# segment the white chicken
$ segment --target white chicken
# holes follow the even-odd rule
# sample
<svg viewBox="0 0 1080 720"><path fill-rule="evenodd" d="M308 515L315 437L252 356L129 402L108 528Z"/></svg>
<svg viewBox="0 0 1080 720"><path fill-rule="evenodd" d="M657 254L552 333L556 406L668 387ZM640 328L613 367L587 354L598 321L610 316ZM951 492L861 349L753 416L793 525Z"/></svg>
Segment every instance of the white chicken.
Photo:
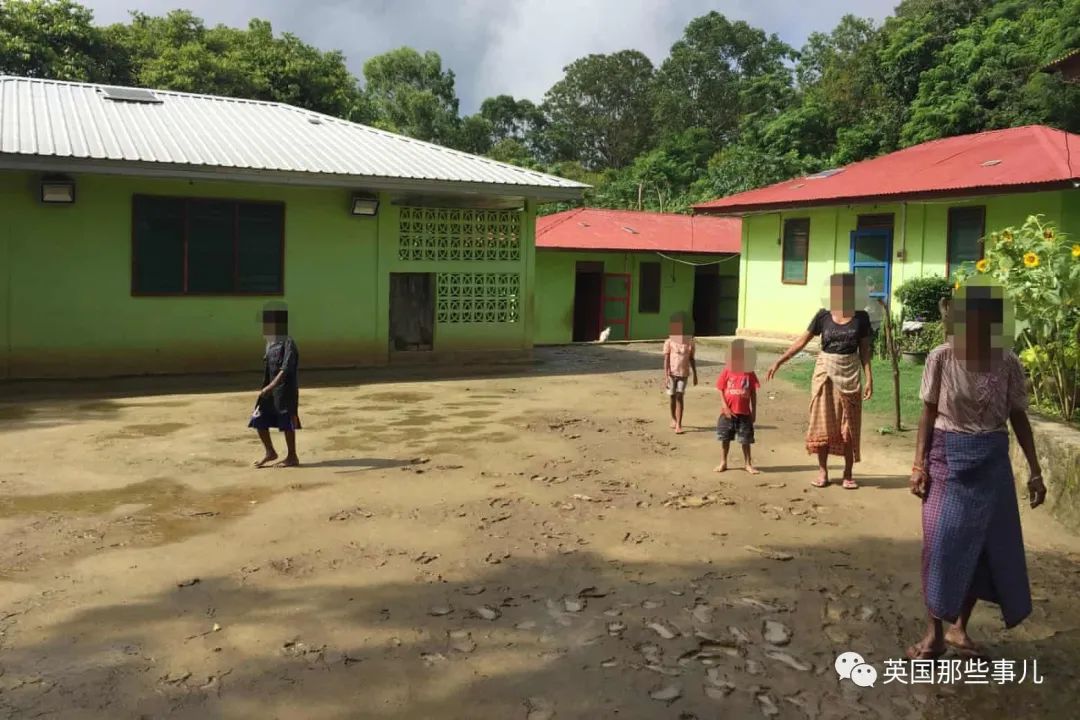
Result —
<svg viewBox="0 0 1080 720"><path fill-rule="evenodd" d="M599 342L603 343L607 341L610 336L611 332L611 327L605 327L602 331L599 336Z"/></svg>

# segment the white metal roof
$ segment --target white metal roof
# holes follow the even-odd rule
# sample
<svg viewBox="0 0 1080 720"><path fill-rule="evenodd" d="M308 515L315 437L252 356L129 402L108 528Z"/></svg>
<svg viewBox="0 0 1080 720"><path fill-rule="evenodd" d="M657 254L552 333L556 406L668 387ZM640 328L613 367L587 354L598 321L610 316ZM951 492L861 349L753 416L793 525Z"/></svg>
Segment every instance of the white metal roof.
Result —
<svg viewBox="0 0 1080 720"><path fill-rule="evenodd" d="M123 102L104 98L105 86L0 75L0 168L59 169L163 175L216 177L313 184L354 185L367 183L378 189L445 190L493 192L548 199L577 198L586 185L405 137L292 106L278 103L153 90L160 103Z"/></svg>

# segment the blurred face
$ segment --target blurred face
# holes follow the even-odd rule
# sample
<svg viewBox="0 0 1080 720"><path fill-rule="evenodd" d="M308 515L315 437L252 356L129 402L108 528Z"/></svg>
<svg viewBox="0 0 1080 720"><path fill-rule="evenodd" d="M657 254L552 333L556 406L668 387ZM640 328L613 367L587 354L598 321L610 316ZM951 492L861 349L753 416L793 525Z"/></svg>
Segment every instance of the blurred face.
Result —
<svg viewBox="0 0 1080 720"><path fill-rule="evenodd" d="M984 303L967 303L961 302L956 305L956 312L954 317L953 340L954 355L965 369L975 372L985 372L996 368L1001 361L1003 342L1000 304L995 305Z"/></svg>
<svg viewBox="0 0 1080 720"><path fill-rule="evenodd" d="M684 314L678 313L671 318L669 322L669 335L672 337L684 337L692 334L689 322Z"/></svg>
<svg viewBox="0 0 1080 720"><path fill-rule="evenodd" d="M729 349L728 366L731 371L736 372L754 372L756 363L756 352L755 348L744 340L738 339L733 341Z"/></svg>
<svg viewBox="0 0 1080 720"><path fill-rule="evenodd" d="M851 315L856 311L854 275L848 274L835 274L830 280L829 298L831 311Z"/></svg>
<svg viewBox="0 0 1080 720"><path fill-rule="evenodd" d="M262 333L264 337L268 339L285 335L287 332L286 316L283 311L264 311L262 317Z"/></svg>

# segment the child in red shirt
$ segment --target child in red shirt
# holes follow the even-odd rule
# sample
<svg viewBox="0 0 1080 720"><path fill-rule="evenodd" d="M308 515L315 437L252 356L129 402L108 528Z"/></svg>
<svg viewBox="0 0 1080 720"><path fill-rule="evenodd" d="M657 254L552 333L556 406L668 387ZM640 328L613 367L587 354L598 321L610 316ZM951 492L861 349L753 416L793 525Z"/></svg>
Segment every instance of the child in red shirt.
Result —
<svg viewBox="0 0 1080 720"><path fill-rule="evenodd" d="M735 339L729 352L729 361L717 380L717 388L721 393L721 414L718 419L717 430L718 439L723 443L723 458L721 464L715 468L716 472L726 472L728 453L731 441L736 438L741 445L744 458L744 469L751 474L760 474L752 465L750 445L754 443L754 424L756 420L757 400L756 390L761 385L753 369L753 363L748 361L748 356L752 357L752 348L748 348L744 340Z"/></svg>

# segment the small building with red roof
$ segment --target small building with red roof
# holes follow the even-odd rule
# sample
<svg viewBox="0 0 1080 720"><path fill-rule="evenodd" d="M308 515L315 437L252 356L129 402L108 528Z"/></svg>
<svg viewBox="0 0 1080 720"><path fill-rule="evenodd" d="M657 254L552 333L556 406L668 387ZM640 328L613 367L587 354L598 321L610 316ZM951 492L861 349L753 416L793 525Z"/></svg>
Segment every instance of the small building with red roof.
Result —
<svg viewBox="0 0 1080 720"><path fill-rule="evenodd" d="M738 333L750 335L793 335L803 332L814 312L821 306L830 274L853 271L871 294L890 302L897 286L913 277L931 275L950 277L958 267L982 259L985 237L1006 227L1021 225L1029 215L1042 215L1065 234L1080 238L1080 136L1057 129L1033 125L934 140L861 162L721 198L694 207L700 216L742 218Z"/></svg>
<svg viewBox="0 0 1080 720"><path fill-rule="evenodd" d="M718 217L592 208L579 208L536 218L536 282L535 343L552 344L597 340L606 327L609 340L656 339L668 336L670 317L678 311L693 317L697 335L727 335L735 332L738 296L738 255L742 239L740 218Z"/></svg>

